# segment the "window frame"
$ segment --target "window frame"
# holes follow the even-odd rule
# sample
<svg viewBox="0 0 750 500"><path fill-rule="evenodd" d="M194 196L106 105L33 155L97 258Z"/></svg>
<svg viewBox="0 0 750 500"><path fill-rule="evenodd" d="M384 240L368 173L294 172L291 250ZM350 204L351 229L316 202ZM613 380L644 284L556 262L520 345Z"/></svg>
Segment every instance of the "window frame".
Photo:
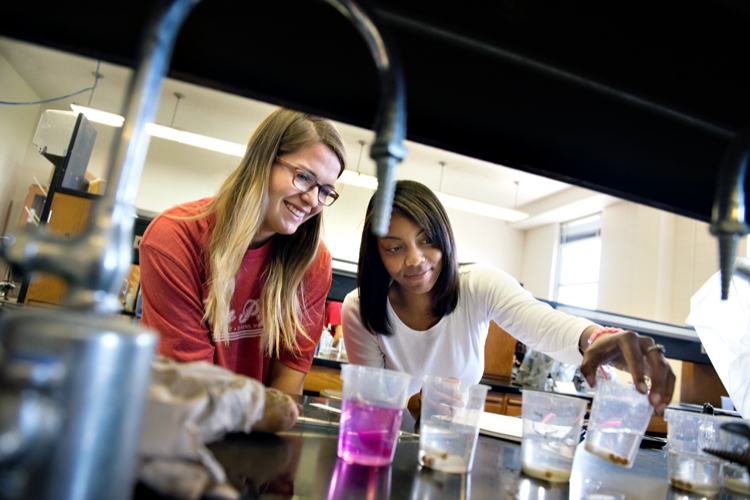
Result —
<svg viewBox="0 0 750 500"><path fill-rule="evenodd" d="M600 212L560 223L558 240L556 274L554 284L554 302L561 303L559 300L561 286L569 286L574 285L571 283L561 283L564 263L563 256L563 251L566 245L571 243L594 238L601 240L602 214ZM601 254L597 265L599 266L596 282L590 282L574 283L577 285L586 285L595 284L597 287L597 296L595 310L598 305L598 288L600 276ZM578 304L565 304L568 305L587 308ZM586 220L592 220L587 225Z"/></svg>

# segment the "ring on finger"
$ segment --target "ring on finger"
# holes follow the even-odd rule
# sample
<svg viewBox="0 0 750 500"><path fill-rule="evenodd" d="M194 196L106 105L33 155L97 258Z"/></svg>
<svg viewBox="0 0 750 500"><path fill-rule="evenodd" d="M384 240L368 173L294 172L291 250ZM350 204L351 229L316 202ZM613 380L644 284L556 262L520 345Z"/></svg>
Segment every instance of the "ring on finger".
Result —
<svg viewBox="0 0 750 500"><path fill-rule="evenodd" d="M657 351L661 352L662 355L665 354L666 350L664 345L658 344L656 344L652 346L648 348L647 347L646 354L648 354L653 351Z"/></svg>

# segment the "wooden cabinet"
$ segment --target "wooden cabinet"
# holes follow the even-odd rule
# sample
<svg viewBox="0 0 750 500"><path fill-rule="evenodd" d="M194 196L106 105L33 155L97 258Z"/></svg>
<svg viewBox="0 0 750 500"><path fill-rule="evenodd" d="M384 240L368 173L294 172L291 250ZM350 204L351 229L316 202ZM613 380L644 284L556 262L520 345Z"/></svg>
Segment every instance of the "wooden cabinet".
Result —
<svg viewBox="0 0 750 500"><path fill-rule="evenodd" d="M495 391L490 391L487 395L485 406L485 411L492 413L501 414L511 416L516 416L521 415L522 399L521 394L513 393L506 393Z"/></svg>
<svg viewBox="0 0 750 500"><path fill-rule="evenodd" d="M47 226L51 232L69 237L73 236L81 232L86 225L91 215L92 199L82 197L78 195L59 192L55 192L51 202ZM26 290L22 294L23 302L31 304L59 304L68 286L60 279L54 276L46 275L41 275L26 285Z"/></svg>
<svg viewBox="0 0 750 500"><path fill-rule="evenodd" d="M714 407L721 408L721 396L728 396L728 393L717 373L711 364L703 364L683 361L682 366L682 377L680 395L680 402L701 405L705 403L711 403Z"/></svg>
<svg viewBox="0 0 750 500"><path fill-rule="evenodd" d="M514 338L492 321L489 327L487 340L485 346L485 361L484 380L510 385L512 378L512 372L516 342ZM509 392L490 391L487 396L485 407L485 411L500 414L514 416L521 414L521 395L514 392Z"/></svg>
<svg viewBox="0 0 750 500"><path fill-rule="evenodd" d="M305 378L304 385L304 393L319 393L324 389L329 389L342 390L342 381L340 377L340 368L313 365Z"/></svg>
<svg viewBox="0 0 750 500"><path fill-rule="evenodd" d="M490 323L487 340L485 346L485 364L484 375L486 378L511 379L516 341L513 337L501 328L494 321Z"/></svg>

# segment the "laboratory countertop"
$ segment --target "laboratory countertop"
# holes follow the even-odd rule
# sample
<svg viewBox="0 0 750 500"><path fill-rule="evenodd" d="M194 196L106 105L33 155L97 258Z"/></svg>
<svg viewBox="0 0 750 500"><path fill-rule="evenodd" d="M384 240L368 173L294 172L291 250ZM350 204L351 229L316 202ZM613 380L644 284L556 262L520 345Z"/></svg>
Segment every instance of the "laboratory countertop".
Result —
<svg viewBox="0 0 750 500"><path fill-rule="evenodd" d="M684 492L672 489L667 480L667 452L656 449L640 449L631 470L601 460L586 452L581 444L577 449L570 483L554 484L531 478L523 474L520 467L521 447L518 443L480 435L473 467L469 474L443 474L418 465L418 436L413 434L415 421L408 412L404 412L399 439L393 462L390 466L368 467L348 464L337 458L338 414L320 407L327 406L340 409L340 401L306 396L297 398L302 418L291 430L277 434L256 433L231 435L209 447L225 468L230 482L243 493L243 499L376 499L513 499L522 500L589 499L593 498L610 500L649 499L685 500L694 498ZM153 500L161 498L139 484L133 498L139 500ZM735 500L741 497L723 491L721 499Z"/></svg>

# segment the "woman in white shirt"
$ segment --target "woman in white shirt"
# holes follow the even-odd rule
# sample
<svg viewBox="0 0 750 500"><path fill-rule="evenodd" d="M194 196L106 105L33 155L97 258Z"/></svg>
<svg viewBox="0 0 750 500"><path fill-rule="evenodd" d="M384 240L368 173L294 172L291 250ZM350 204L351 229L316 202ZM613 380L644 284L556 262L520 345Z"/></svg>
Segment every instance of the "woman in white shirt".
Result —
<svg viewBox="0 0 750 500"><path fill-rule="evenodd" d="M581 365L581 371L591 386L595 386L595 373L600 364L610 364L631 373L637 389L643 393L647 392L644 374L651 378L650 401L657 413L663 412L673 395L675 377L664 356L664 346L655 345L653 339L628 331L602 327L584 319L565 314L536 299L505 272L483 265L458 265L452 228L444 207L429 188L415 181L397 181L389 232L379 238L371 233L373 202L369 204L363 229L358 267L358 288L346 296L342 312L343 333L350 363L384 368L413 374L409 409L419 408L419 393L422 375L453 377L472 383L480 382L484 367L484 345L491 320L524 344L565 363Z"/></svg>

